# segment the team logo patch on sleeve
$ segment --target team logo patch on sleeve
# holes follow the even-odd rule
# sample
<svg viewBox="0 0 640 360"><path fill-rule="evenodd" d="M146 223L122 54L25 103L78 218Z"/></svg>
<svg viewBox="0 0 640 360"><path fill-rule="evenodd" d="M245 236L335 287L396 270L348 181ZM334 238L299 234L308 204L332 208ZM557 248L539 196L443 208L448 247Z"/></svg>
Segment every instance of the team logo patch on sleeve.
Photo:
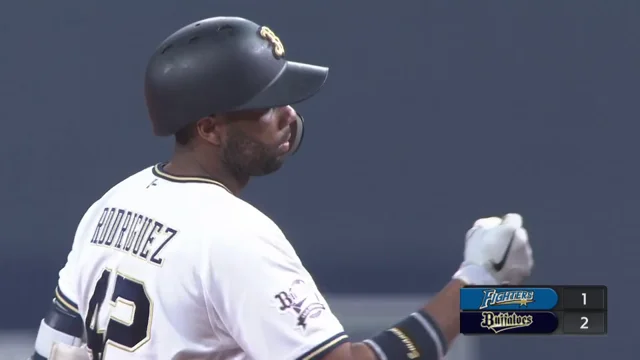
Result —
<svg viewBox="0 0 640 360"><path fill-rule="evenodd" d="M287 291L281 291L274 296L279 302L279 309L282 311L289 311L296 315L298 320L297 325L304 329L306 328L308 319L317 318L326 308L317 291L314 287L306 283L302 280L295 280Z"/></svg>

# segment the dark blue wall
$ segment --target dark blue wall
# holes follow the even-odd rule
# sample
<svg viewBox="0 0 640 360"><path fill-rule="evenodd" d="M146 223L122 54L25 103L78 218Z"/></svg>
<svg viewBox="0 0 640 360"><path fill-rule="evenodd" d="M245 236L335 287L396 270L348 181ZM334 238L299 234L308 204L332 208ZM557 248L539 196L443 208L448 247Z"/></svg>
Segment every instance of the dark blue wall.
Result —
<svg viewBox="0 0 640 360"><path fill-rule="evenodd" d="M36 328L71 244L75 227L86 208L112 185L141 168L168 158L172 141L152 138L143 102L142 79L147 57L164 37L182 25L208 16L240 15L272 27L283 40L291 59L329 65L332 69L325 91L300 107L309 124L304 149L278 174L254 181L244 197L273 217L284 229L323 289L334 292L431 292L443 285L461 260L463 234L477 217L513 211L524 213L532 237L537 267L532 283L608 284L611 307L620 307L639 294L634 285L640 272L634 261L640 254L637 220L638 88L640 81L640 2L627 0L524 1L278 1L95 1L5 1L0 6L0 115L4 128L0 149L0 191L2 234L0 241L0 308L5 309L0 328ZM615 351L622 358L638 357L631 351L634 317L620 310L609 313L609 338L491 338L483 341L485 358L517 355L520 360L548 358L602 359Z"/></svg>

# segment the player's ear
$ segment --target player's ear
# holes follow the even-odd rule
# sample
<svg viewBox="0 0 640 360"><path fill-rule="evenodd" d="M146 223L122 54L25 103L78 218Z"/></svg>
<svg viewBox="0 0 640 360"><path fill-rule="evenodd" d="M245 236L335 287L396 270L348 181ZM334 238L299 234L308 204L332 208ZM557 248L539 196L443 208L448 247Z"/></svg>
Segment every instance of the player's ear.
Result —
<svg viewBox="0 0 640 360"><path fill-rule="evenodd" d="M211 144L216 146L220 146L222 142L223 134L225 130L224 125L225 122L223 118L219 116L212 115L202 118L196 122L196 130L198 135L204 140Z"/></svg>

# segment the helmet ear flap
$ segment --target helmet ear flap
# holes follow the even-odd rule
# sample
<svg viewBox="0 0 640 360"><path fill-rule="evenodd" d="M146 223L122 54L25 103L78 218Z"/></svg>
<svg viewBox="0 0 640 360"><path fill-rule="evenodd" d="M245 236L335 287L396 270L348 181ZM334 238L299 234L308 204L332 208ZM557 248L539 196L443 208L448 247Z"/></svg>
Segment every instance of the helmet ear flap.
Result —
<svg viewBox="0 0 640 360"><path fill-rule="evenodd" d="M302 143L304 135L304 118L300 113L296 112L296 121L291 125L292 129L292 139L290 142L291 146L288 155L292 155L296 153L299 149Z"/></svg>

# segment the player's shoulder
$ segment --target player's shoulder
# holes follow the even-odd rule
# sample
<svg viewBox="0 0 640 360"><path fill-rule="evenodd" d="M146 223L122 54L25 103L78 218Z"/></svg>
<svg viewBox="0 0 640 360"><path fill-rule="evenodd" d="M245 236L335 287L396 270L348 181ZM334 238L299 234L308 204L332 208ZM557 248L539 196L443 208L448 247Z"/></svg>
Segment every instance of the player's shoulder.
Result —
<svg viewBox="0 0 640 360"><path fill-rule="evenodd" d="M96 203L103 199L107 198L120 191L127 188L147 182L151 182L153 179L153 174L152 172L153 166L148 166L143 169L138 171L137 172L126 177L114 185L110 188L101 196L96 200Z"/></svg>
<svg viewBox="0 0 640 360"><path fill-rule="evenodd" d="M216 202L208 202L199 209L199 219L196 220L200 226L206 226L214 230L207 239L215 249L233 249L238 246L245 247L250 246L256 249L267 247L272 248L277 248L282 251L295 253L291 245L280 227L267 215L249 203L232 195L218 198Z"/></svg>
<svg viewBox="0 0 640 360"><path fill-rule="evenodd" d="M152 180L153 176L152 172L153 166L149 166L127 177L120 181L109 189L101 196L95 200L86 212L85 217L91 213L101 206L105 201L109 199L113 196L134 185L138 185Z"/></svg>
<svg viewBox="0 0 640 360"><path fill-rule="evenodd" d="M284 236L278 225L267 215L243 199L231 195L223 198L218 202L211 202L206 204L207 211L202 213L216 214L215 222L221 225L224 229L232 234L241 234L245 235L256 234L272 236L278 238Z"/></svg>
<svg viewBox="0 0 640 360"><path fill-rule="evenodd" d="M155 166L148 166L137 172L130 175L119 182L106 192L105 196L122 189L137 186L144 184L146 185L151 183L155 178L153 171L152 171Z"/></svg>

